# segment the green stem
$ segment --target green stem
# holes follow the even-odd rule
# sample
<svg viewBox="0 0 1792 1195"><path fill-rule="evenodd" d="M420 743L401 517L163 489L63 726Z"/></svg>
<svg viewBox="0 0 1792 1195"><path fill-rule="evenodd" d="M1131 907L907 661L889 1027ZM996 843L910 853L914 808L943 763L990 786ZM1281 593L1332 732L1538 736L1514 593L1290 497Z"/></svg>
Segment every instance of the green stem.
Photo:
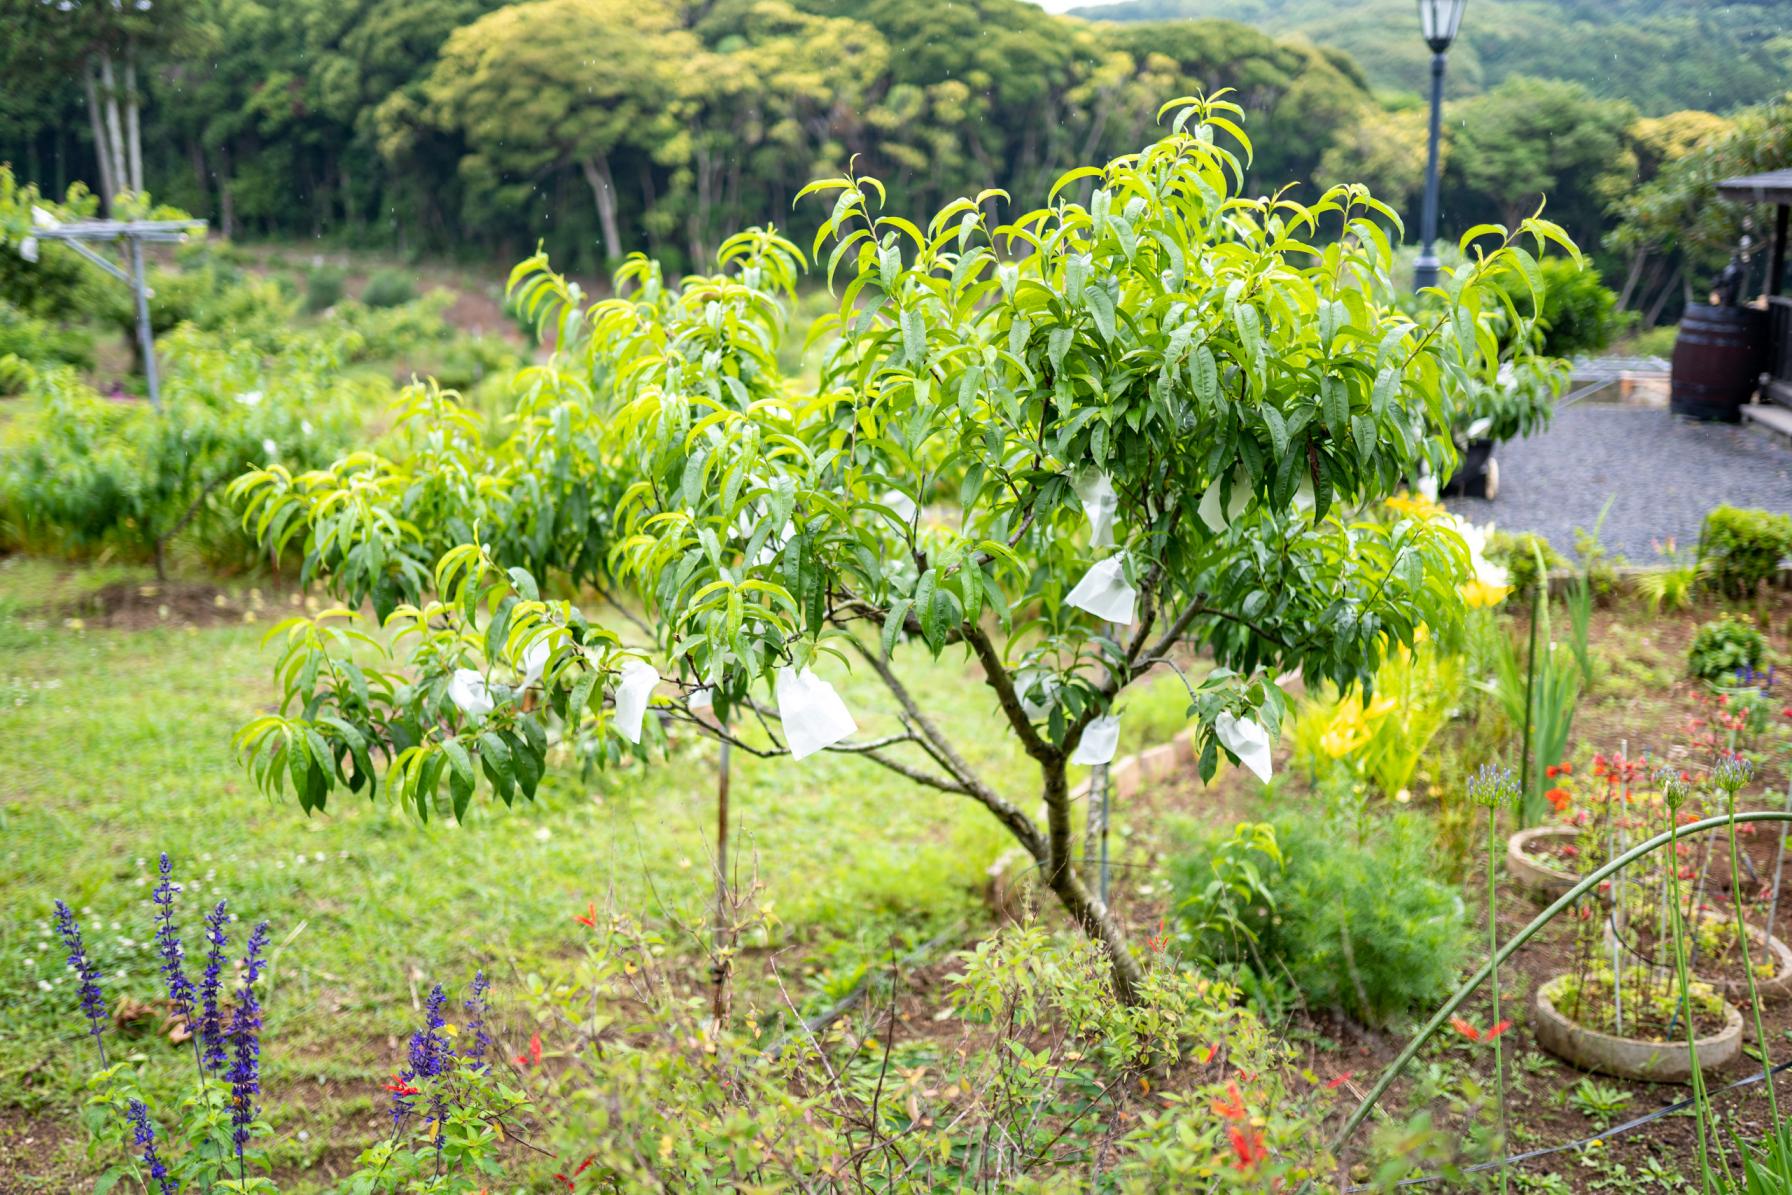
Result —
<svg viewBox="0 0 1792 1195"><path fill-rule="evenodd" d="M1496 855L1498 803L1488 806L1488 824L1486 858L1487 912L1490 959L1497 959L1499 952L1497 914ZM1494 1036L1493 1047L1500 1130L1498 1151L1503 1160L1508 1133L1507 1108L1501 1039ZM1501 1005L1499 971L1497 963L1491 969L1492 1014L1489 1023L1490 1030L1499 1024ZM1506 1168L1502 1159L1498 1170L1500 1195L1507 1191Z"/></svg>
<svg viewBox="0 0 1792 1195"><path fill-rule="evenodd" d="M1618 870L1674 841L1677 833L1692 835L1733 823L1773 822L1792 823L1792 811L1750 811L1742 813L1712 816L1680 829L1671 829L1635 847L1586 876L1556 900L1501 947L1497 953L1465 980L1402 1050L1328 1144L1334 1152L1360 1127L1386 1092L1414 1058L1422 1047L1488 978L1494 968L1503 963L1548 924ZM1311 1190L1311 1179L1300 1190Z"/></svg>
<svg viewBox="0 0 1792 1195"><path fill-rule="evenodd" d="M1709 1161L1706 1122L1710 1110L1698 1061L1690 995L1690 972L1685 945L1685 934L1679 899L1678 874L1679 870L1677 812L1669 809L1670 858L1668 867L1671 893L1670 914L1672 918L1674 955L1680 995L1681 1015L1685 1024L1695 1102L1695 1120L1702 1191L1710 1191L1712 1179Z"/></svg>
<svg viewBox="0 0 1792 1195"><path fill-rule="evenodd" d="M1727 829L1731 868L1730 885L1743 967L1760 1058L1774 1126L1781 1124L1773 1075L1768 1052L1768 1041L1763 1029L1757 983L1752 967L1747 928L1743 918L1741 888L1743 872L1740 867L1736 825L1733 819ZM1735 815L1735 793L1730 791L1728 802L1729 812ZM1771 937L1772 926L1764 927L1765 936Z"/></svg>

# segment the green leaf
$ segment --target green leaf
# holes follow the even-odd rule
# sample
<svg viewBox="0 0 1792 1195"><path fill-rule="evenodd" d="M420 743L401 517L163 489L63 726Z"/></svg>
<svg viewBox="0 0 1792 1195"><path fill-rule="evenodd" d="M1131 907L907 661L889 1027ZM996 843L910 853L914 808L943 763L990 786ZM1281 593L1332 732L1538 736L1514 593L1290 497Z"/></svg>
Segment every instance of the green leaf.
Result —
<svg viewBox="0 0 1792 1195"><path fill-rule="evenodd" d="M1327 429L1334 440L1342 440L1347 430L1350 412L1347 389L1341 379L1327 375L1320 381L1320 393L1322 412Z"/></svg>
<svg viewBox="0 0 1792 1195"><path fill-rule="evenodd" d="M1097 284L1087 290L1086 297L1088 308L1103 340L1112 344L1116 335L1116 314L1113 300L1102 285Z"/></svg>
<svg viewBox="0 0 1792 1195"><path fill-rule="evenodd" d="M881 635L881 649L883 658L887 660L892 654L912 604L911 599L903 598L893 603L885 618Z"/></svg>

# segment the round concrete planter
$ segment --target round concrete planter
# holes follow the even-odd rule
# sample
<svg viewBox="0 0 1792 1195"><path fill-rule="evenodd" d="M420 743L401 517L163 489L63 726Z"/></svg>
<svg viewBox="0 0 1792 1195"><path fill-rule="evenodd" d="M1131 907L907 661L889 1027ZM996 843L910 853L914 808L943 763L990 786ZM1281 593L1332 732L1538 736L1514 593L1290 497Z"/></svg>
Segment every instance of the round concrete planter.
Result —
<svg viewBox="0 0 1792 1195"><path fill-rule="evenodd" d="M1774 974L1768 978L1756 977L1755 988L1761 999L1781 999L1792 992L1792 948L1776 937L1771 936L1760 926L1748 925L1752 959L1757 965L1768 960L1774 964ZM1749 997L1748 983L1745 977L1713 978L1700 974L1698 978L1728 998L1746 1001Z"/></svg>
<svg viewBox="0 0 1792 1195"><path fill-rule="evenodd" d="M1776 937L1767 935L1761 926L1749 925L1748 930L1751 942L1751 958L1756 965L1771 960L1774 966L1774 974L1766 977L1757 976L1755 984L1756 992L1763 1001L1783 999L1792 992L1792 948ZM1707 984L1726 998L1746 1002L1749 997L1747 980L1741 977L1719 978L1700 972L1698 961L1693 960L1694 979ZM1603 929L1608 947L1612 936L1609 920Z"/></svg>
<svg viewBox="0 0 1792 1195"><path fill-rule="evenodd" d="M1554 992L1568 976L1564 973L1539 987L1535 1000L1535 1035L1541 1047L1582 1069L1618 1077L1653 1082L1686 1082L1692 1075L1691 1054L1684 1040L1666 1043L1619 1037L1577 1024L1558 1011L1551 999ZM1739 1055L1744 1022L1738 1009L1725 1002L1725 1028L1696 1042L1700 1070L1707 1073L1726 1064Z"/></svg>
<svg viewBox="0 0 1792 1195"><path fill-rule="evenodd" d="M1549 899L1559 897L1571 889L1580 877L1528 853L1530 845L1577 838L1578 829L1564 826L1539 826L1518 831L1509 837L1506 854L1507 873L1521 885Z"/></svg>

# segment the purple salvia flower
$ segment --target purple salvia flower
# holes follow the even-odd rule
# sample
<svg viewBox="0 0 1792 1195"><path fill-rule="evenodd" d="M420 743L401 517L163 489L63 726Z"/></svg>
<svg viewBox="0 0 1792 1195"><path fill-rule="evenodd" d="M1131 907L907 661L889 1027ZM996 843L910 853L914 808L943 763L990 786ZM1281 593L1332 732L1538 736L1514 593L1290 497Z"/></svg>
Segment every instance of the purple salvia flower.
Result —
<svg viewBox="0 0 1792 1195"><path fill-rule="evenodd" d="M156 1134L146 1106L141 1100L132 1099L127 1109L127 1117L134 1128L134 1142L154 1184L161 1195L175 1195L179 1190L179 1183L171 1177L165 1164L160 1158L156 1148Z"/></svg>
<svg viewBox="0 0 1792 1195"><path fill-rule="evenodd" d="M223 1069L227 1060L219 1004L221 977L226 941L225 925L228 921L227 902L221 900L205 918L208 949L205 968L198 990L200 1017L198 1029L203 1045L203 1059L206 1069L216 1072Z"/></svg>
<svg viewBox="0 0 1792 1195"><path fill-rule="evenodd" d="M400 1076L403 1086L409 1087L418 1081L440 1077L451 1053L445 1037L440 1031L445 1025L443 1010L447 999L441 984L435 984L424 1004L425 1027L413 1034L409 1046L409 1066ZM393 1114L395 1124L400 1123L413 1109L407 1094L395 1091ZM439 1122L443 1109L439 1096L432 1104L432 1116ZM446 1142L438 1131L437 1138L438 1150Z"/></svg>
<svg viewBox="0 0 1792 1195"><path fill-rule="evenodd" d="M489 982L483 971L478 970L472 983L468 999L464 1002L464 1009L467 1015L466 1034L468 1041L464 1056L476 1064L482 1065L491 1040L485 1024L488 1011L487 996Z"/></svg>
<svg viewBox="0 0 1792 1195"><path fill-rule="evenodd" d="M268 940L268 923L264 921L256 926L249 939L243 963L244 969L229 1030L232 1047L231 1067L226 1077L231 1089L231 1114L234 1127L233 1138L240 1167L256 1111L254 1098L259 1092L259 1033L261 1026L261 1012L254 990L264 965L262 955Z"/></svg>
<svg viewBox="0 0 1792 1195"><path fill-rule="evenodd" d="M165 852L161 854L159 870L161 882L151 896L158 909L156 941L168 992L173 1007L191 1031L193 1030L195 991L184 971L184 948L174 923L174 898L183 888L172 881L170 857Z"/></svg>
<svg viewBox="0 0 1792 1195"><path fill-rule="evenodd" d="M67 964L76 974L79 980L79 995L81 1011L89 1023L89 1032L99 1048L103 1065L105 1061L105 1052L102 1037L108 1015L105 1001L98 985L98 968L87 957L80 929L72 909L59 899L56 904L56 925L67 952Z"/></svg>

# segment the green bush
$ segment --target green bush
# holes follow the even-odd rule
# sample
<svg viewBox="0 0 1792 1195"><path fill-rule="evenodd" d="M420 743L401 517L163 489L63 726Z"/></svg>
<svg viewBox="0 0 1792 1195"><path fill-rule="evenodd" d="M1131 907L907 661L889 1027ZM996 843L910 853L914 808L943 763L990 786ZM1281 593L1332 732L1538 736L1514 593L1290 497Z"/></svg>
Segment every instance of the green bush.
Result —
<svg viewBox="0 0 1792 1195"><path fill-rule="evenodd" d="M1740 597L1753 595L1761 584L1775 575L1783 558L1792 553L1792 517L1757 509L1746 509L1723 505L1715 508L1707 514L1701 535L1700 554L1714 583L1728 596Z"/></svg>
<svg viewBox="0 0 1792 1195"><path fill-rule="evenodd" d="M306 276L306 286L304 307L307 313L318 314L335 306L344 297L346 286L346 274L339 266L320 266L309 271Z"/></svg>
<svg viewBox="0 0 1792 1195"><path fill-rule="evenodd" d="M374 274L369 280L360 297L362 303L371 308L392 308L411 302L417 295L415 284L408 274L397 270L382 270Z"/></svg>
<svg viewBox="0 0 1792 1195"><path fill-rule="evenodd" d="M70 327L32 316L0 299L0 357L11 355L29 364L41 366L69 365L84 369L92 368L94 361L92 335L86 329ZM9 393L4 384L0 382L0 394Z"/></svg>
<svg viewBox="0 0 1792 1195"><path fill-rule="evenodd" d="M1689 669L1692 674L1707 681L1715 682L1730 679L1739 668L1758 668L1767 652L1766 640L1751 618L1725 613L1717 619L1704 623L1696 633L1689 651Z"/></svg>
<svg viewBox="0 0 1792 1195"><path fill-rule="evenodd" d="M1546 290L1541 325L1544 330L1541 351L1550 356L1563 357L1601 352L1629 328L1635 314L1618 311L1616 294L1603 284L1597 270L1590 264L1578 264L1571 259L1551 257L1540 262Z"/></svg>
<svg viewBox="0 0 1792 1195"><path fill-rule="evenodd" d="M1545 569L1552 571L1567 566L1569 561L1553 548L1545 538L1530 532L1513 533L1496 531L1488 539L1485 554L1488 560L1504 566L1508 573L1508 581L1518 595L1528 597L1538 581L1536 561L1537 553L1541 553Z"/></svg>
<svg viewBox="0 0 1792 1195"><path fill-rule="evenodd" d="M1291 984L1310 1006L1339 1009L1369 1024L1386 1025L1433 1006L1449 994L1467 950L1468 934L1462 902L1453 888L1433 877L1437 843L1430 827L1418 816L1404 813L1373 821L1360 839L1331 820L1290 813L1273 821L1273 851L1260 840L1261 827L1242 827L1230 835L1209 829L1171 864L1182 940L1195 957L1212 964L1234 964L1266 980Z"/></svg>
<svg viewBox="0 0 1792 1195"><path fill-rule="evenodd" d="M66 367L38 371L29 394L0 437L0 547L64 553L115 551L162 564L173 539L188 531L212 559L252 557L248 534L224 502L221 487L251 465L277 462L297 472L327 464L350 444L362 414L384 395L383 387L341 371L332 343L310 335L294 338L282 353L264 361L244 342L219 338L185 323L159 345L166 368L161 408L104 398Z"/></svg>

